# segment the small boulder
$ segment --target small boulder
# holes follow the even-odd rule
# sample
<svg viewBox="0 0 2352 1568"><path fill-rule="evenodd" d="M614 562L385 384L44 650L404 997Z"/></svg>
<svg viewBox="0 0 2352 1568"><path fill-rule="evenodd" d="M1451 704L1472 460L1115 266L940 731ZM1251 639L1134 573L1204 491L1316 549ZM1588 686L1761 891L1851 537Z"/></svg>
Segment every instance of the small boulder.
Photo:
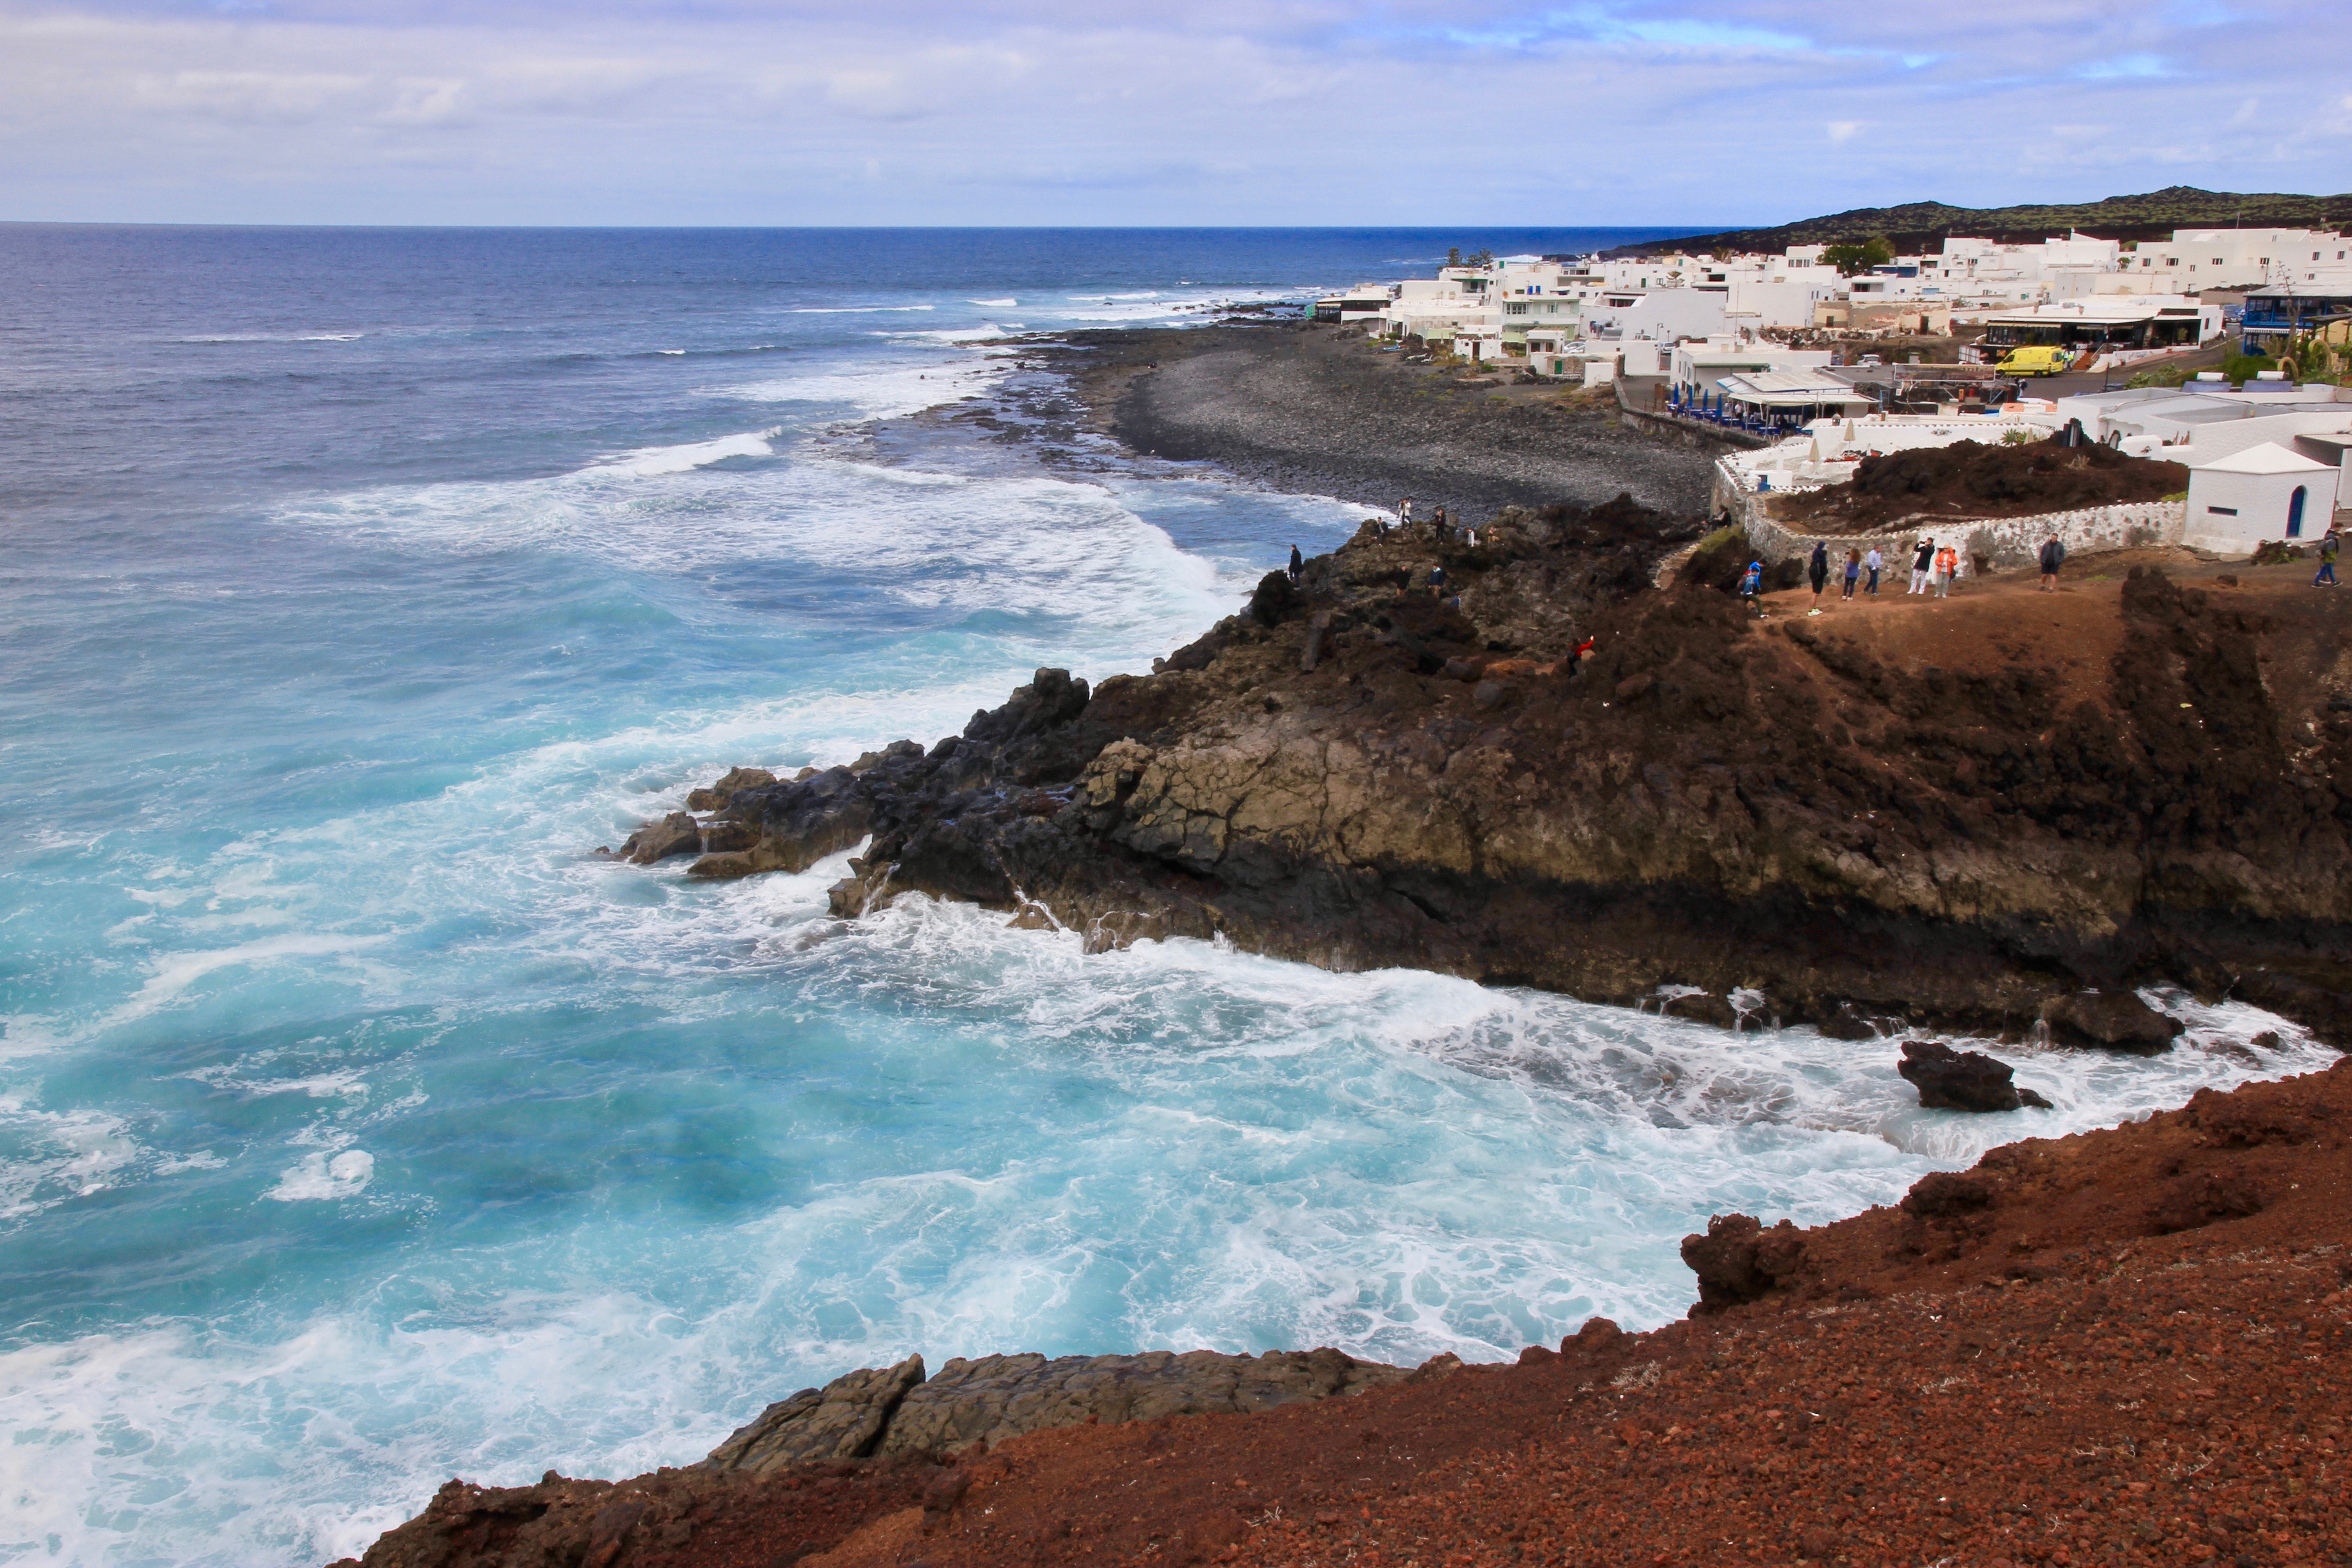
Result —
<svg viewBox="0 0 2352 1568"><path fill-rule="evenodd" d="M700 828L691 812L670 813L659 822L644 826L625 843L622 853L634 864L648 865L678 854L699 852L701 846Z"/></svg>
<svg viewBox="0 0 2352 1568"><path fill-rule="evenodd" d="M1515 688L1505 682L1488 679L1479 681L1474 688L1472 697L1475 705L1483 710L1496 710L1509 705L1517 694Z"/></svg>
<svg viewBox="0 0 2352 1568"><path fill-rule="evenodd" d="M1867 1019L1849 1003L1840 1005L1835 1013L1817 1025L1818 1032L1826 1038L1853 1042L1872 1040L1878 1037L1877 1032Z"/></svg>
<svg viewBox="0 0 2352 1568"><path fill-rule="evenodd" d="M2149 1006L2131 991L2084 991L2049 999L2040 1014L2053 1040L2060 1043L2092 1046L2139 1054L2157 1054L2168 1049L2183 1026L2177 1021Z"/></svg>
<svg viewBox="0 0 2352 1568"><path fill-rule="evenodd" d="M1612 1320L1598 1315L1587 1319L1575 1334L1563 1339L1560 1348L1561 1355L1590 1354L1607 1349L1624 1337L1623 1331Z"/></svg>
<svg viewBox="0 0 2352 1568"><path fill-rule="evenodd" d="M691 792L686 800L689 811L709 812L721 809L737 791L775 784L777 780L773 773L761 768L736 767L726 773L713 784Z"/></svg>
<svg viewBox="0 0 2352 1568"><path fill-rule="evenodd" d="M1718 1311L1759 1299L1793 1279L1805 1268L1806 1251L1803 1237L1785 1219L1767 1230L1754 1215L1736 1215L1711 1216L1706 1235L1686 1236L1680 1246L1681 1257L1697 1276L1701 1300L1694 1313Z"/></svg>
<svg viewBox="0 0 2352 1568"><path fill-rule="evenodd" d="M1912 1040L1902 1043L1898 1073L1917 1088L1922 1107L1979 1112L2011 1111L2026 1105L2049 1109L2049 1102L2033 1090L2013 1085L2011 1066L1982 1053L1958 1050L1943 1042Z"/></svg>
<svg viewBox="0 0 2352 1568"><path fill-rule="evenodd" d="M1950 1218L1990 1205L1996 1194L1990 1184L1979 1177L1966 1173L1939 1172L1927 1174L1912 1187L1898 1205L1903 1211L1921 1218Z"/></svg>

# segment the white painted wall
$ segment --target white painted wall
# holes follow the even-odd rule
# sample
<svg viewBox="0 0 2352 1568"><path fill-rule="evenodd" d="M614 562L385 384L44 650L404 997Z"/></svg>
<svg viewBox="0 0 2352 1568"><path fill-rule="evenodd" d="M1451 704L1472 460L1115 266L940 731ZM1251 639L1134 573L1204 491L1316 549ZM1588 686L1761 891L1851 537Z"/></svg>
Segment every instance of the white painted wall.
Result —
<svg viewBox="0 0 2352 1568"><path fill-rule="evenodd" d="M2300 540L2316 540L2328 527L2336 475L2324 470L2258 475L2196 468L2191 472L2183 542L2192 547L2231 555L2251 554L2263 541L2286 539L2291 498L2299 488L2305 492Z"/></svg>

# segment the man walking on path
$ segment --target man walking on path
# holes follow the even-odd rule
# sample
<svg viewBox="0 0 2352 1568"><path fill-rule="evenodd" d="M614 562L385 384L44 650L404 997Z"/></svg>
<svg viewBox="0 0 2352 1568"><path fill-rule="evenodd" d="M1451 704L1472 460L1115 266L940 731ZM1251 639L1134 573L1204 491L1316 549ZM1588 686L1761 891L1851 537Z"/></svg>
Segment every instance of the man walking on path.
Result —
<svg viewBox="0 0 2352 1568"><path fill-rule="evenodd" d="M1882 553L1874 544L1864 560L1867 572L1867 583L1865 593L1870 596L1877 596L1883 563Z"/></svg>
<svg viewBox="0 0 2352 1568"><path fill-rule="evenodd" d="M2315 578L2315 585L2339 585L2335 572L2335 563L2338 554L2340 541L2338 531L2332 526L2321 540L2319 552L2321 563L2320 570Z"/></svg>
<svg viewBox="0 0 2352 1568"><path fill-rule="evenodd" d="M1934 577L1936 595L1938 598L1947 598L1958 571L1958 555L1955 548L1947 546L1937 552L1934 558Z"/></svg>
<svg viewBox="0 0 2352 1568"><path fill-rule="evenodd" d="M1936 545L1932 540L1922 538L1917 542L1909 595L1924 595L1927 591Z"/></svg>
<svg viewBox="0 0 2352 1568"><path fill-rule="evenodd" d="M1740 579L1738 589L1739 596L1752 614L1760 616L1762 612L1759 597L1762 569L1760 561L1752 561Z"/></svg>
<svg viewBox="0 0 2352 1568"><path fill-rule="evenodd" d="M1813 595L1813 604L1808 615L1818 615L1822 613L1820 605L1829 574L1829 563L1825 542L1817 541L1809 562L1808 574Z"/></svg>
<svg viewBox="0 0 2352 1568"><path fill-rule="evenodd" d="M2064 546L2056 536L2053 534L2041 548L2039 561L2042 576L2040 590L2045 592L2054 592L2058 574L2065 555Z"/></svg>

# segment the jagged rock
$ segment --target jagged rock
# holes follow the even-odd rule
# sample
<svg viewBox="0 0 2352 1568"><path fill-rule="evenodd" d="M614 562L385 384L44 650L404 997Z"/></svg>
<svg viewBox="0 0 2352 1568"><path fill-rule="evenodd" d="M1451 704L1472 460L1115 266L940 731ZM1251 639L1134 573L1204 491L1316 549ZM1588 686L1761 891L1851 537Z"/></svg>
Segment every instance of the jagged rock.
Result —
<svg viewBox="0 0 2352 1568"><path fill-rule="evenodd" d="M819 773L805 780L746 788L731 795L724 816L753 835L745 862L726 861L707 870L698 866L694 874L719 877L770 870L801 871L823 858L855 846L870 833L873 817L872 805L851 768L836 767Z"/></svg>
<svg viewBox="0 0 2352 1568"><path fill-rule="evenodd" d="M2013 1068L1982 1053L1958 1050L1944 1042L1910 1040L1902 1043L1898 1074L1917 1088L1922 1107L1979 1112L2010 1111L2027 1105L2049 1110L2050 1102L2034 1091L2012 1084Z"/></svg>
<svg viewBox="0 0 2352 1568"><path fill-rule="evenodd" d="M1818 1032L1825 1037L1843 1041L1858 1042L1876 1039L1879 1036L1871 1022L1849 1003L1841 1005L1832 1016L1817 1024Z"/></svg>
<svg viewBox="0 0 2352 1568"><path fill-rule="evenodd" d="M909 739L900 739L879 751L865 752L846 766L853 774L861 774L887 762L898 759L922 757L925 748ZM800 782L815 776L819 770L805 767L793 782Z"/></svg>
<svg viewBox="0 0 2352 1568"><path fill-rule="evenodd" d="M751 825L737 820L719 819L703 825L702 844L706 853L737 852L751 849L758 842L758 834Z"/></svg>
<svg viewBox="0 0 2352 1568"><path fill-rule="evenodd" d="M1754 1215L1736 1215L1711 1216L1706 1235L1685 1236L1679 1248L1684 1261L1697 1276L1701 1300L1692 1314L1717 1311L1763 1297L1800 1275L1805 1267L1805 1242L1790 1222L1785 1219L1767 1230Z"/></svg>
<svg viewBox="0 0 2352 1568"><path fill-rule="evenodd" d="M631 836L623 845L621 854L633 864L648 865L676 855L698 851L701 847L701 832L696 818L688 811L669 814L658 823L648 824Z"/></svg>
<svg viewBox="0 0 2352 1568"><path fill-rule="evenodd" d="M704 1468L763 1474L807 1460L862 1458L876 1451L903 1399L924 1382L925 1368L918 1354L887 1369L865 1369L846 1374L818 1389L806 1389L768 1406L755 1420L733 1434L701 1462Z"/></svg>
<svg viewBox="0 0 2352 1568"><path fill-rule="evenodd" d="M777 783L775 773L766 769L739 766L730 770L713 784L694 790L686 797L688 810L698 812L715 811L724 806L735 793L746 789Z"/></svg>
<svg viewBox="0 0 2352 1568"><path fill-rule="evenodd" d="M1579 1355L1594 1353L1611 1347L1625 1336L1622 1328L1612 1320L1596 1315L1587 1319L1575 1334L1564 1338L1560 1346L1561 1355Z"/></svg>
<svg viewBox="0 0 2352 1568"><path fill-rule="evenodd" d="M2042 1019L2048 1025L2053 1038L2063 1043L2089 1045L2142 1054L2154 1054L2168 1049L2183 1026L2179 1022L2151 1007L2130 991L2084 991L2050 999L2042 1009Z"/></svg>
<svg viewBox="0 0 2352 1568"><path fill-rule="evenodd" d="M877 1451L886 1454L937 1449L949 1451L1095 1418L1106 1423L1154 1420L1168 1415L1248 1412L1359 1393L1403 1379L1405 1369L1358 1361L1334 1349L1269 1352L1255 1357L1202 1351L1049 1359L1036 1353L950 1360L899 1405Z"/></svg>
<svg viewBox="0 0 2352 1568"><path fill-rule="evenodd" d="M1915 1184L1898 1205L1906 1212L1920 1218L1949 1218L1990 1205L1996 1196L1992 1185L1979 1176L1956 1173L1932 1173Z"/></svg>

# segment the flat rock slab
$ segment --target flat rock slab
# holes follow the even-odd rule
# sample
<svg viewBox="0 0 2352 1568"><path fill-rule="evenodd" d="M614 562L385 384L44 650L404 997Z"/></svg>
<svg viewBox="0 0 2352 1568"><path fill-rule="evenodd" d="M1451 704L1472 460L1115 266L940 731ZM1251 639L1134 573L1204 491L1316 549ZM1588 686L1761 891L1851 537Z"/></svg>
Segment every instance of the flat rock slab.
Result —
<svg viewBox="0 0 2352 1568"><path fill-rule="evenodd" d="M1114 1424L1184 1415L1250 1413L1362 1392L1407 1378L1407 1369L1360 1361L1327 1347L1310 1352L1268 1352L1255 1357L1203 1351L1049 1358L1036 1353L950 1359L928 1382L919 1356L887 1369L864 1369L772 1405L702 1461L705 1468L765 1474L807 1461L959 1449L1091 1420Z"/></svg>

